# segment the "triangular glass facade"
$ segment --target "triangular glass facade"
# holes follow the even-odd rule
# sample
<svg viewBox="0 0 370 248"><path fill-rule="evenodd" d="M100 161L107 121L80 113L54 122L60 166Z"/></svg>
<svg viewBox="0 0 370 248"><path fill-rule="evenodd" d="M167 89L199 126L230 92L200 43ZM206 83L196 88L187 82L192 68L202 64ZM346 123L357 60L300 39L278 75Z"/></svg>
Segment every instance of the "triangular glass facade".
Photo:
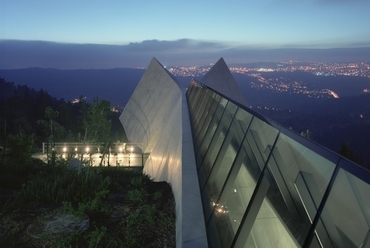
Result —
<svg viewBox="0 0 370 248"><path fill-rule="evenodd" d="M287 129L203 84L193 82L188 89L187 96L193 135L195 153L209 247L338 247L370 247L370 172L354 164L336 154Z"/></svg>

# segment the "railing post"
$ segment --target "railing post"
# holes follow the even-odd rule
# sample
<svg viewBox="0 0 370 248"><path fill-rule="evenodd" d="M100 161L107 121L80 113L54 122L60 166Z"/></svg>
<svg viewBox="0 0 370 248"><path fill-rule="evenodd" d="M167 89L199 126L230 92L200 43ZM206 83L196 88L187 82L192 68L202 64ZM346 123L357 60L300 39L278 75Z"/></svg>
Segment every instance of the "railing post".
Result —
<svg viewBox="0 0 370 248"><path fill-rule="evenodd" d="M142 151L141 155L142 161L142 167L144 167L144 155Z"/></svg>

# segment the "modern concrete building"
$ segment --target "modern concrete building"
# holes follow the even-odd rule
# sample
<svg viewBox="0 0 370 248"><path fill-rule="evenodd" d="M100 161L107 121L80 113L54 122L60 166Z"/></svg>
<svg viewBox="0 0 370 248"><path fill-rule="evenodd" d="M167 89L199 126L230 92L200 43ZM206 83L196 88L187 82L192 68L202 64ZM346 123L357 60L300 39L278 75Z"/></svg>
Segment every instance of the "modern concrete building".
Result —
<svg viewBox="0 0 370 248"><path fill-rule="evenodd" d="M223 59L219 60L204 77L200 82L192 81L188 89L183 89L176 80L157 60L153 58L120 117L130 142L143 143L143 151L149 154L143 170L157 181L166 181L171 183L176 202L176 217L177 247L370 247L370 172L266 118L246 107L246 102Z"/></svg>
<svg viewBox="0 0 370 248"><path fill-rule="evenodd" d="M166 70L154 57L137 86L120 117L120 121L125 129L128 139L132 142L143 143L143 153L150 153L144 167L144 171L157 181L166 181L171 184L176 203L176 233L177 247L207 247L207 241L197 174L194 155L193 143L186 97L186 90L181 88L175 77Z"/></svg>

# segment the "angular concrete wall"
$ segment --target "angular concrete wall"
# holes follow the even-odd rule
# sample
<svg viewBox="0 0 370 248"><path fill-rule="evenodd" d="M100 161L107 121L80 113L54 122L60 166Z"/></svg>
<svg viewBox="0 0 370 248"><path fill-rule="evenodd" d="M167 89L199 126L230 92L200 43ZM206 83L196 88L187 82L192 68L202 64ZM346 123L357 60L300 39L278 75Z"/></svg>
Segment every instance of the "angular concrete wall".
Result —
<svg viewBox="0 0 370 248"><path fill-rule="evenodd" d="M228 67L223 58L220 58L216 63L205 76L201 79L201 83L202 83L213 89L230 98L240 103L245 106L248 106L245 98L230 71Z"/></svg>
<svg viewBox="0 0 370 248"><path fill-rule="evenodd" d="M146 152L151 152L161 134L165 131L164 125L169 122L164 120L172 116L172 113L178 112L180 115L181 106L179 102L181 99L181 91L179 87L171 74L167 72L159 62L154 58L153 58L133 93L120 117L120 120L126 132L128 139L132 142L139 142L143 143L143 150ZM177 125L181 128L181 119L179 117Z"/></svg>
<svg viewBox="0 0 370 248"><path fill-rule="evenodd" d="M157 60L153 58L131 97L120 117L120 121L125 129L129 141L143 143L143 150L151 153L144 167L144 171L157 181L166 181L170 183L176 200L176 237L177 247L206 247L207 243L200 195L193 149L186 99L176 80Z"/></svg>

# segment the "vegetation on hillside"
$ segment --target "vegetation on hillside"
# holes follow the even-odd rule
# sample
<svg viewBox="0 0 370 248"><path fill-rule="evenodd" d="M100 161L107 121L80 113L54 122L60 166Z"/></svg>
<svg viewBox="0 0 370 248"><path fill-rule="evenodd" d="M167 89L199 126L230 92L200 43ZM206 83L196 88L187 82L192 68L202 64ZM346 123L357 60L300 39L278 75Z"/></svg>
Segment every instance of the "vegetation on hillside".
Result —
<svg viewBox="0 0 370 248"><path fill-rule="evenodd" d="M12 166L1 167L0 190L0 247L175 247L175 204L170 186L166 183L155 183L147 175L120 167L87 167L83 174L66 167L67 160L58 159L55 166L31 162L27 165L21 165L16 168ZM88 216L90 224L88 230L84 232L63 233L57 234L44 232L39 239L28 235L30 226L41 219L49 216L53 216L57 213L77 216Z"/></svg>
<svg viewBox="0 0 370 248"><path fill-rule="evenodd" d="M0 142L1 164L4 164L5 152L9 156L13 156L20 161L24 161L22 153L37 152L42 146L42 142L47 142L47 148L52 147L57 142L99 142L104 144L103 153L107 151L112 142L121 141L125 141L126 137L123 129L118 120L119 114L110 110L110 102L96 98L89 104L82 95L76 102L66 101L62 99L58 100L49 95L46 91L42 90L36 91L26 86L17 86L0 78ZM48 162L55 164L56 154L48 149L47 152L49 158Z"/></svg>
<svg viewBox="0 0 370 248"><path fill-rule="evenodd" d="M110 110L110 102L96 98L92 103L87 103L82 96L76 103L55 99L42 90L36 91L25 86L15 86L0 79L0 150L1 154L0 173L0 247L175 247L175 204L170 185L166 183L156 183L140 171L119 167L90 167L86 165L83 172L74 170L68 166L69 162L56 154L53 149L49 152L47 164L32 157L43 142L48 142L51 148L57 142L97 142L105 144L102 152L107 151L111 143L125 138L123 129L117 128L118 115ZM87 231L77 231L70 233L53 233L43 232L36 238L29 234L29 229L32 225L57 214L66 214L81 218L87 216L90 224Z"/></svg>

